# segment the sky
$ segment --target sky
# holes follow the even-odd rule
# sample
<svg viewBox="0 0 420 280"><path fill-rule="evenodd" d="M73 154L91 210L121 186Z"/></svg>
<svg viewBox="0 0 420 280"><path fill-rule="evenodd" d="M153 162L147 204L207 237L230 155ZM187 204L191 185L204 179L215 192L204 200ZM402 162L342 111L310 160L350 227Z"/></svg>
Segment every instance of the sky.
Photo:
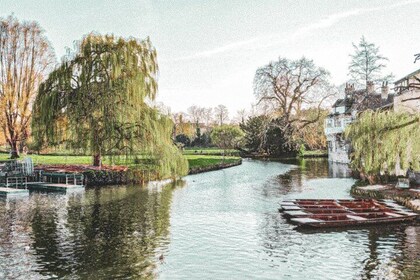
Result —
<svg viewBox="0 0 420 280"><path fill-rule="evenodd" d="M420 35L419 28L420 0L313 0L309 1L287 0L139 0L110 1L90 0L0 0L0 17L5 17L13 13L19 20L36 20L43 27L59 58L65 55L67 47L72 48L75 41L92 31L104 34L109 33L125 37L150 38L158 53L159 72L159 91L157 100L170 107L173 112L186 111L190 105L214 107L221 103L227 106L232 117L239 109L248 109L256 101L253 91L253 77L257 69L280 57L295 59L305 56L330 72L332 84L340 85L348 80L349 54L353 52L352 43L358 43L362 35L380 47L380 53L389 58L387 72L392 72L398 79L420 68L420 62L414 63L414 54L420 53Z"/></svg>

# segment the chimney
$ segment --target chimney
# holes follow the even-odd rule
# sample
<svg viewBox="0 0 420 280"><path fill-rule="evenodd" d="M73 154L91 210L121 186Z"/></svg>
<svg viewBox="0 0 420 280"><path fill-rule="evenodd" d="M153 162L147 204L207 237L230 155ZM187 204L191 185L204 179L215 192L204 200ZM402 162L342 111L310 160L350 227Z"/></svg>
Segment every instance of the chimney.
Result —
<svg viewBox="0 0 420 280"><path fill-rule="evenodd" d="M368 81L367 84L366 91L367 89L367 94L370 95L374 93L375 89L374 83L372 81Z"/></svg>
<svg viewBox="0 0 420 280"><path fill-rule="evenodd" d="M388 98L389 91L388 82L386 81L382 83L381 92L381 99L383 100L387 100Z"/></svg>
<svg viewBox="0 0 420 280"><path fill-rule="evenodd" d="M349 83L346 83L345 90L345 97L346 99L350 99L352 96L352 94L354 90L354 85Z"/></svg>

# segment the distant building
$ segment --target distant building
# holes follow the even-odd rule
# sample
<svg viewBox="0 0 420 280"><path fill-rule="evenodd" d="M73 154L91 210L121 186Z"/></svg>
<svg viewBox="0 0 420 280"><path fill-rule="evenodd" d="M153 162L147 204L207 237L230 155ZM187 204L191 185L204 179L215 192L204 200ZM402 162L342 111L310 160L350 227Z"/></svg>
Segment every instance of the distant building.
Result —
<svg viewBox="0 0 420 280"><path fill-rule="evenodd" d="M389 94L389 86L385 83L382 85L380 94L375 92L374 84L372 82L368 82L367 89L355 90L353 84L346 84L345 93L345 97L336 101L332 107L332 110L325 121L325 133L327 138L328 148L328 158L330 162L345 163L349 163L350 143L344 139L344 132L347 125L354 121L359 113L369 109L375 110L380 109L387 109L392 107L394 95Z"/></svg>
<svg viewBox="0 0 420 280"><path fill-rule="evenodd" d="M395 111L405 111L411 113L420 112L420 69L402 78L395 82L395 89L396 95L394 101L394 107L393 105Z"/></svg>

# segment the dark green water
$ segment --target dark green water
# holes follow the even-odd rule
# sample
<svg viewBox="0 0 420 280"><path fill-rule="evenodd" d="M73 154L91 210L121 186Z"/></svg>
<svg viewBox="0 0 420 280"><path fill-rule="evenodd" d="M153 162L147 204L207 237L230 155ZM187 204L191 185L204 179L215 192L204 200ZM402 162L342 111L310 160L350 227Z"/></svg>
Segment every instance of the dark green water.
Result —
<svg viewBox="0 0 420 280"><path fill-rule="evenodd" d="M333 231L297 231L277 213L278 204L282 199L299 197L318 198L346 198L353 180L348 178L332 178L332 176L343 176L344 172L338 169L329 169L326 160L306 160L302 162L277 163L273 162L245 161L241 166L218 171L189 176L181 183L162 186L136 187L111 187L64 195L32 193L29 198L14 200L0 200L0 279L145 279L150 278L173 279L413 279L419 278L420 234L420 225L404 225L389 227L378 227Z"/></svg>

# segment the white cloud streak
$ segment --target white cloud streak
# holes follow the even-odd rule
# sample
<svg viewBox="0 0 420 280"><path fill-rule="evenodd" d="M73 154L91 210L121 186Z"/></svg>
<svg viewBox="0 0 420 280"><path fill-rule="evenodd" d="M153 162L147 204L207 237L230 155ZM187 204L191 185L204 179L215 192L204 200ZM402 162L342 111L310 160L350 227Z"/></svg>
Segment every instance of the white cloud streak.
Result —
<svg viewBox="0 0 420 280"><path fill-rule="evenodd" d="M211 57L218 54L241 50L245 48L260 49L265 49L272 46L281 44L283 42L288 42L296 40L314 32L314 31L328 28L340 22L341 21L350 17L354 17L363 15L367 13L392 9L416 3L420 3L420 0L410 0L406 1L384 6L369 8L354 9L346 12L336 13L302 27L295 32L286 40L283 36L279 37L278 35L261 36L241 41L230 43L223 46L208 50L197 52L193 54L181 57L170 59L171 62L180 61L184 61Z"/></svg>

